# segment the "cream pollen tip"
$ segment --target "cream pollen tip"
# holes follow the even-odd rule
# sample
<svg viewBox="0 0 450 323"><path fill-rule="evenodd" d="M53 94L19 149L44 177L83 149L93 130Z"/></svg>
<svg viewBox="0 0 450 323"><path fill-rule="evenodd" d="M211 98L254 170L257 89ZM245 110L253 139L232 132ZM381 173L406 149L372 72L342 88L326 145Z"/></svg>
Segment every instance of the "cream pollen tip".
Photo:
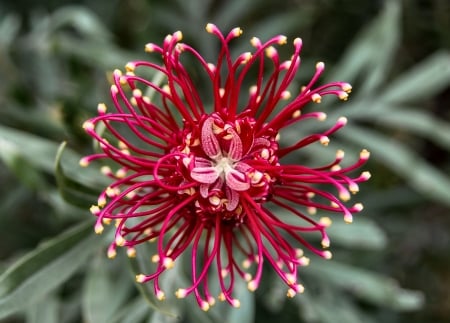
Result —
<svg viewBox="0 0 450 323"><path fill-rule="evenodd" d="M253 280L252 280L248 282L247 286L249 290L253 292L254 291L257 289L257 282Z"/></svg>
<svg viewBox="0 0 450 323"><path fill-rule="evenodd" d="M105 196L104 198L103 196L99 198L97 202L98 206L101 207L105 206L106 205L106 201Z"/></svg>
<svg viewBox="0 0 450 323"><path fill-rule="evenodd" d="M233 299L232 302L232 306L236 308L239 308L241 304L239 300L237 299Z"/></svg>
<svg viewBox="0 0 450 323"><path fill-rule="evenodd" d="M371 173L368 171L364 171L362 174L363 179L367 180L371 178Z"/></svg>
<svg viewBox="0 0 450 323"><path fill-rule="evenodd" d="M325 226L323 227L328 227L332 225L332 220L328 217L321 217L319 221L321 225Z"/></svg>
<svg viewBox="0 0 450 323"><path fill-rule="evenodd" d="M345 213L344 218L345 223L350 224L353 222L353 218L351 214L346 214Z"/></svg>
<svg viewBox="0 0 450 323"><path fill-rule="evenodd" d="M163 291L159 290L156 294L157 299L161 301L165 299L165 293Z"/></svg>
<svg viewBox="0 0 450 323"><path fill-rule="evenodd" d="M201 309L206 312L207 311L210 309L210 304L208 302L204 301L202 301L201 305Z"/></svg>
<svg viewBox="0 0 450 323"><path fill-rule="evenodd" d="M325 66L324 62L320 62L316 63L316 69L318 70L322 70L326 67Z"/></svg>
<svg viewBox="0 0 450 323"><path fill-rule="evenodd" d="M154 51L155 49L155 45L153 43L149 43L145 45L145 52L150 53Z"/></svg>
<svg viewBox="0 0 450 323"><path fill-rule="evenodd" d="M317 118L319 121L325 121L327 118L327 114L323 112L319 112Z"/></svg>
<svg viewBox="0 0 450 323"><path fill-rule="evenodd" d="M261 43L260 39L256 37L252 37L250 41L251 45L255 47L258 47Z"/></svg>
<svg viewBox="0 0 450 323"><path fill-rule="evenodd" d="M136 249L131 247L132 248L128 248L127 251L127 256L130 258L135 258L137 253Z"/></svg>
<svg viewBox="0 0 450 323"><path fill-rule="evenodd" d="M120 235L118 235L115 240L116 245L119 246L124 246L126 242L126 240Z"/></svg>
<svg viewBox="0 0 450 323"><path fill-rule="evenodd" d="M243 31L240 27L235 27L237 28L232 29L232 34L236 37L240 37L238 36L242 35Z"/></svg>
<svg viewBox="0 0 450 323"><path fill-rule="evenodd" d="M364 208L363 204L361 203L356 203L353 207L357 213L358 212L359 212L363 210Z"/></svg>
<svg viewBox="0 0 450 323"><path fill-rule="evenodd" d="M94 228L95 233L98 234L102 234L104 230L104 228L102 224L98 222L97 222Z"/></svg>
<svg viewBox="0 0 450 323"><path fill-rule="evenodd" d="M181 41L183 39L183 35L181 31L176 31L173 36L174 36L177 41Z"/></svg>
<svg viewBox="0 0 450 323"><path fill-rule="evenodd" d="M143 274L139 274L135 276L135 278L136 282L141 283L145 282L146 276Z"/></svg>
<svg viewBox="0 0 450 323"><path fill-rule="evenodd" d="M165 257L163 260L163 265L166 269L170 269L174 267L174 263L173 259L169 257Z"/></svg>
<svg viewBox="0 0 450 323"><path fill-rule="evenodd" d="M105 104L103 103L99 103L97 106L97 110L98 112L103 114L104 113L107 111L107 108Z"/></svg>
<svg viewBox="0 0 450 323"><path fill-rule="evenodd" d="M179 289L175 292L175 296L178 298L182 298L186 297L187 293L187 290L185 289L179 288L181 289Z"/></svg>
<svg viewBox="0 0 450 323"><path fill-rule="evenodd" d="M332 254L331 252L327 250L328 251L324 251L323 253L323 257L326 259L330 259L332 258Z"/></svg>
<svg viewBox="0 0 450 323"><path fill-rule="evenodd" d="M296 291L294 289L290 288L291 289L288 289L286 296L290 298L292 298L296 295Z"/></svg>
<svg viewBox="0 0 450 323"><path fill-rule="evenodd" d="M297 46L302 44L302 39L297 37L297 38L294 39L293 44Z"/></svg>
<svg viewBox="0 0 450 323"><path fill-rule="evenodd" d="M142 91L139 89L134 89L132 92L133 96L139 98L143 96Z"/></svg>
<svg viewBox="0 0 450 323"><path fill-rule="evenodd" d="M115 249L108 249L107 253L107 257L110 259L114 259L115 258L117 254Z"/></svg>
<svg viewBox="0 0 450 323"><path fill-rule="evenodd" d="M339 199L345 202L349 200L350 200L351 197L349 192L346 190L345 190L339 193Z"/></svg>
<svg viewBox="0 0 450 323"><path fill-rule="evenodd" d="M95 126L93 122L89 121L85 121L82 126L82 128L86 130L86 131L90 131L94 130Z"/></svg>
<svg viewBox="0 0 450 323"><path fill-rule="evenodd" d="M344 126L347 124L348 120L346 117L343 116L338 119L338 123Z"/></svg>
<svg viewBox="0 0 450 323"><path fill-rule="evenodd" d="M345 84L342 84L341 88L346 92L349 93L351 92L352 88L351 84L347 83L343 83Z"/></svg>
<svg viewBox="0 0 450 323"><path fill-rule="evenodd" d="M368 150L364 149L360 152L360 158L363 159L368 159L370 156L370 152Z"/></svg>
<svg viewBox="0 0 450 323"><path fill-rule="evenodd" d="M126 71L128 72L132 72L134 71L136 67L135 63L131 62L128 62L125 66Z"/></svg>
<svg viewBox="0 0 450 323"><path fill-rule="evenodd" d="M211 23L207 23L205 27L205 28L208 33L212 33L216 27L215 25Z"/></svg>
<svg viewBox="0 0 450 323"><path fill-rule="evenodd" d="M316 103L321 103L321 99L322 99L321 95L317 93L315 93L311 96L311 100Z"/></svg>
<svg viewBox="0 0 450 323"><path fill-rule="evenodd" d="M84 157L80 159L79 164L82 167L87 167L89 165L89 161L88 158Z"/></svg>
<svg viewBox="0 0 450 323"><path fill-rule="evenodd" d="M283 45L287 43L287 37L283 35L282 34L279 38L277 43L280 45Z"/></svg>

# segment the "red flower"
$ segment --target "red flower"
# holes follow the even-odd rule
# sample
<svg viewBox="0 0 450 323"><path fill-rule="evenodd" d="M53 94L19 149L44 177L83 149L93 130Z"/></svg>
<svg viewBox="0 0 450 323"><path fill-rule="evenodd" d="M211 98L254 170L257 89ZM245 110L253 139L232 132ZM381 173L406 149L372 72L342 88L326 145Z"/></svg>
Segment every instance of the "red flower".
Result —
<svg viewBox="0 0 450 323"><path fill-rule="evenodd" d="M313 87L324 69L324 63L318 63L312 80L292 97L288 89L300 65L301 39L294 39L294 53L289 61L281 61L274 45L286 44L286 36L276 36L264 43L252 37L253 52L243 53L233 60L228 45L231 40L241 35L241 29L235 27L226 37L211 23L205 29L221 41L221 49L215 64L209 63L193 48L181 42L182 36L180 31L166 37L162 46L147 44L146 51L162 56L162 65L145 61L134 61L126 65L127 72L114 71L111 93L116 111L107 113L105 104L98 105L98 116L85 122L84 128L100 145L102 152L82 159L82 166L99 157L114 162L119 166L114 172L106 166L101 170L115 181L99 196L98 204L90 209L97 218L96 233L102 233L104 224L116 220L115 238L108 250L109 257L114 257L117 245L127 247L129 256L135 256L137 245L150 240L157 244L157 253L152 259L155 263L155 272L136 276L139 282L153 281L156 296L162 300L165 294L159 287L158 278L166 270L174 266L181 253L190 253L192 260L192 284L176 291L177 298L194 293L200 307L205 311L215 302L208 285L208 273L217 269L221 291L219 298L238 308L240 302L233 297L233 284L239 277L247 281L249 290L254 291L260 285L264 262L269 263L288 287L287 295L291 297L304 290L297 280L297 268L309 262L299 247L303 247L324 258L330 258L329 243L326 228L330 223L329 217L314 220L312 216L317 209L343 214L345 221L352 222L352 213L362 211L362 204L346 205L351 193L358 192L358 183L371 177L367 171L354 178L347 175L367 161L369 153L363 150L358 161L351 166L341 167L344 151L337 151L335 160L327 165L315 168L294 164L284 164L282 158L316 141L327 145L329 136L345 125L346 119L342 117L328 130L310 135L289 145L279 144L280 130L309 119L325 120L324 112L302 112L309 102L319 103L322 96L332 94L345 101L352 87L347 83L337 82ZM194 59L206 75L212 97L202 98L193 79L198 76L182 60L186 55ZM303 235L309 232L319 232L323 248L314 247ZM255 80L246 97L243 86L252 76ZM287 221L276 214L276 206L291 217ZM267 65L273 66L273 73L266 75ZM153 81L137 75L142 75L153 75Z"/></svg>

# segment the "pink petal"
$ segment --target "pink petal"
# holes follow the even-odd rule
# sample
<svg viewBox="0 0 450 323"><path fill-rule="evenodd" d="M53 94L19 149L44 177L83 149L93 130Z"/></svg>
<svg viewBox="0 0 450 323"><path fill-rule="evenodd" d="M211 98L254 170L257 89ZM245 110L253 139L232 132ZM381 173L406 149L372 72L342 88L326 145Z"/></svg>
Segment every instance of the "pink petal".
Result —
<svg viewBox="0 0 450 323"><path fill-rule="evenodd" d="M239 202L239 194L235 191L231 189L228 187L226 187L226 194L228 201L228 202L226 205L226 209L229 211L233 211L238 206Z"/></svg>
<svg viewBox="0 0 450 323"><path fill-rule="evenodd" d="M226 183L229 188L236 191L243 191L247 190L250 186L249 182L247 180L246 175L234 169L232 169L226 173Z"/></svg>
<svg viewBox="0 0 450 323"><path fill-rule="evenodd" d="M216 137L213 132L213 126L214 120L211 116L204 121L201 132L201 141L203 150L208 157L215 159L222 155L219 143Z"/></svg>
<svg viewBox="0 0 450 323"><path fill-rule="evenodd" d="M190 174L193 179L201 183L206 184L210 184L215 182L219 176L220 175L218 171L213 167L196 167L192 169Z"/></svg>
<svg viewBox="0 0 450 323"><path fill-rule="evenodd" d="M240 160L242 157L243 151L243 147L242 142L239 136L234 129L231 128L227 130L231 135L232 136L229 150L228 155L228 157L235 161Z"/></svg>

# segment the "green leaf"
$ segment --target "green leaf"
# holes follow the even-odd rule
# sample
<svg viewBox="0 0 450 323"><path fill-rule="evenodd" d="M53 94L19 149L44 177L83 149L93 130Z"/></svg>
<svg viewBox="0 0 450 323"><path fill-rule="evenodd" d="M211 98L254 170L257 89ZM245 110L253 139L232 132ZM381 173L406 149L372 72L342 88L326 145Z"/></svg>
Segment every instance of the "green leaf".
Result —
<svg viewBox="0 0 450 323"><path fill-rule="evenodd" d="M313 260L309 266L304 268L304 274L314 276L318 279L327 281L332 284L338 287L351 292L358 297L377 305L384 306L397 310L415 310L419 308L423 305L423 295L419 292L407 290L400 288L394 280L369 271L340 263L334 260L326 261L318 258Z"/></svg>
<svg viewBox="0 0 450 323"><path fill-rule="evenodd" d="M15 158L23 158L30 166L45 172L49 174L53 174L55 170L55 158L60 145L50 140L22 131L0 125L0 158L4 160L7 165ZM83 168L82 172L79 165L80 155L69 149L65 149L64 156L61 156L61 163L65 165L67 176L73 178L77 178L78 183L84 183L85 187L104 187L108 185L104 176L96 169L92 168Z"/></svg>
<svg viewBox="0 0 450 323"><path fill-rule="evenodd" d="M95 40L104 42L111 38L111 34L105 26L100 23L102 21L93 12L82 6L64 6L52 14L49 24L49 28L54 31L68 26L74 28L85 37L93 38Z"/></svg>
<svg viewBox="0 0 450 323"><path fill-rule="evenodd" d="M111 319L120 308L127 298L133 286L128 270L118 271L122 268L111 268L112 262L103 255L96 258L87 274L83 289L82 306L83 318L88 322L102 323L103 322L111 322Z"/></svg>
<svg viewBox="0 0 450 323"><path fill-rule="evenodd" d="M60 303L57 298L53 295L48 295L43 297L40 301L34 304L27 309L26 314L27 319L26 322L29 323L60 323L59 312L61 310Z"/></svg>
<svg viewBox="0 0 450 323"><path fill-rule="evenodd" d="M380 161L387 167L391 169L403 177L413 188L429 197L440 201L450 206L450 182L449 177L427 162L417 154L406 146L397 141L382 134L368 129L363 129L354 125L346 125L346 131L342 131L339 135L360 145L362 145L371 151L372 157Z"/></svg>
<svg viewBox="0 0 450 323"><path fill-rule="evenodd" d="M61 159L67 142L63 142L58 149L56 154L55 167L55 175L58 188L60 193L64 200L73 205L81 207L87 209L96 199L100 191L84 184L67 176L64 171L61 163Z"/></svg>
<svg viewBox="0 0 450 323"><path fill-rule="evenodd" d="M358 323L362 322L367 323L375 323L375 321L370 317L364 314L356 305L353 299L347 295L339 292L339 297L329 288L323 288L318 292L314 292L308 288L302 295L295 296L295 300L298 304L300 308L300 316L307 322L335 323L337 322L354 323Z"/></svg>
<svg viewBox="0 0 450 323"><path fill-rule="evenodd" d="M175 318L178 316L176 309L170 307L171 303L167 300L163 301L158 300L151 287L151 283L145 284L136 282L136 286L139 291L143 297L147 302L148 306L154 310L160 312L164 315ZM132 257L128 258L131 270L134 276L150 271L149 267L152 251L151 253L151 249L155 246L149 244L138 247L136 257ZM173 272L179 269L177 265L175 268L171 270ZM165 296L170 299L171 294Z"/></svg>
<svg viewBox="0 0 450 323"><path fill-rule="evenodd" d="M150 308L147 303L145 299L139 295L139 296L134 299L126 305L121 308L120 312L117 313L111 321L111 322L116 323L134 323L143 321L147 317L151 316Z"/></svg>
<svg viewBox="0 0 450 323"><path fill-rule="evenodd" d="M383 249L387 243L387 239L385 233L380 229L376 223L364 217L364 215L358 215L352 224L350 225L342 221L333 221L333 223L327 231L333 244L335 243L347 247L375 250Z"/></svg>
<svg viewBox="0 0 450 323"><path fill-rule="evenodd" d="M394 129L402 129L408 131L414 135L419 135L427 138L433 141L438 145L446 149L450 149L450 124L439 118L433 116L428 110L419 110L400 106L396 106L391 103L381 102L371 105L364 101L358 103L353 105L352 104L351 109L345 109L345 115L350 116L354 119L363 120L386 127L390 127Z"/></svg>
<svg viewBox="0 0 450 323"><path fill-rule="evenodd" d="M358 91L358 95L364 95L371 92L376 88L383 83L389 70L393 55L399 43L400 33L400 6L399 1L386 1L384 9L377 18L373 21L359 34L354 42L349 47L338 65L327 77L328 80L334 80L341 79L351 83L355 82L360 75L365 75L362 86Z"/></svg>
<svg viewBox="0 0 450 323"><path fill-rule="evenodd" d="M249 323L254 322L255 312L255 306L254 293L250 292L247 287L247 283L241 280L236 280L234 286L235 299L239 299L241 306L238 308L234 308L226 304L228 306L227 311L223 312L225 316L225 323L233 323L237 322L244 323Z"/></svg>
<svg viewBox="0 0 450 323"><path fill-rule="evenodd" d="M85 264L92 251L96 248L98 239L93 232L93 226L92 221L87 221L42 244L16 262L5 272L0 277L0 318L4 317L23 309L39 299L49 292L63 283L83 265Z"/></svg>
<svg viewBox="0 0 450 323"><path fill-rule="evenodd" d="M407 102L414 103L421 102L432 97L448 87L450 83L450 53L446 52L437 52L412 68L390 83L385 92L381 95L380 100L394 102Z"/></svg>

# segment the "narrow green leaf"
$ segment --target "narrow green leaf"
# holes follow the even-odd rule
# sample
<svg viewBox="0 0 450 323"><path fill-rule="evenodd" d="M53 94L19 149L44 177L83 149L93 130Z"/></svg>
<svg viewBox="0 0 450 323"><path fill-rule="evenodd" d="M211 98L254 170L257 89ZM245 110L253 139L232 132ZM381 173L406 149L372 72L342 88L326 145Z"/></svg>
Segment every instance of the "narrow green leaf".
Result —
<svg viewBox="0 0 450 323"><path fill-rule="evenodd" d="M87 37L104 42L106 40L111 39L111 34L106 27L102 24L100 19L92 12L83 6L64 6L54 12L50 18L49 27L52 32L57 31L57 30L67 26L74 28L85 37Z"/></svg>
<svg viewBox="0 0 450 323"><path fill-rule="evenodd" d="M387 243L387 238L383 231L372 221L362 215L356 217L354 222L350 225L342 221L334 221L330 228L327 230L330 236L330 240L334 243L347 247L356 248L376 250L384 248Z"/></svg>
<svg viewBox="0 0 450 323"><path fill-rule="evenodd" d="M136 286L139 291L151 309L161 312L164 315L172 317L177 317L177 313L175 313L173 308L170 308L168 302L158 300L155 295L153 290L151 288L151 283L147 284L144 284L136 282ZM150 252L150 245L145 245L138 249L136 257L128 258L130 266L132 271L135 276L146 272L151 259Z"/></svg>
<svg viewBox="0 0 450 323"><path fill-rule="evenodd" d="M81 207L87 209L96 199L100 191L84 184L67 176L66 175L62 166L61 161L62 156L67 142L63 142L58 149L56 154L55 167L55 175L58 188L60 193L64 200L73 205Z"/></svg>
<svg viewBox="0 0 450 323"><path fill-rule="evenodd" d="M85 263L92 251L97 245L97 238L92 229L93 225L91 221L87 221L42 244L19 260L0 276L0 318L4 317L23 309L39 299L44 295L63 283Z"/></svg>
<svg viewBox="0 0 450 323"><path fill-rule="evenodd" d="M83 318L88 322L103 323L101 322L109 323L111 319L124 303L133 287L132 281L130 279L128 270L119 271L119 268L111 268L113 263L103 255L95 259L87 274L83 288L82 306Z"/></svg>
<svg viewBox="0 0 450 323"><path fill-rule="evenodd" d="M61 310L60 303L57 298L53 295L47 295L38 302L34 304L27 309L26 314L27 319L26 322L29 323L60 323L59 312Z"/></svg>
<svg viewBox="0 0 450 323"><path fill-rule="evenodd" d="M340 288L351 292L358 297L377 305L386 306L396 310L414 310L420 308L423 303L423 295L419 292L407 290L400 288L394 280L366 270L356 268L352 266L340 263L334 260L328 261L318 259L314 259L309 266L304 268L304 273L316 277L321 280L325 280Z"/></svg>
<svg viewBox="0 0 450 323"><path fill-rule="evenodd" d="M412 68L390 83L386 90L381 96L380 99L392 102L405 102L414 103L421 102L434 96L446 88L450 85L450 52L437 52Z"/></svg>
<svg viewBox="0 0 450 323"><path fill-rule="evenodd" d="M254 322L255 312L255 306L254 293L250 292L247 287L247 283L241 280L237 280L234 285L235 298L240 301L240 308L233 308L227 304L228 308L227 312L223 313L226 318L225 323L233 323L237 322L244 323L249 323Z"/></svg>
<svg viewBox="0 0 450 323"><path fill-rule="evenodd" d="M130 302L121 308L120 312L115 315L111 321L113 323L131 323L142 322L146 317L150 317L151 315L150 307L148 305L145 299L140 295L134 299Z"/></svg>
<svg viewBox="0 0 450 323"><path fill-rule="evenodd" d="M339 291L339 297L336 297L336 291L334 291L327 286L322 285L318 292L307 289L302 295L295 296L295 300L298 304L300 308L300 316L307 322L335 323L337 322L354 323L358 323L362 322L367 323L376 323L373 319L362 312L360 308L356 306L353 298Z"/></svg>
<svg viewBox="0 0 450 323"><path fill-rule="evenodd" d="M331 74L329 73L327 79L331 80L342 79L354 84L358 77L364 74L363 86L358 92L359 95L370 93L375 88L381 84L385 79L390 66L392 62L391 58L395 51L399 43L400 31L399 26L400 8L399 1L386 1L384 9L357 37L347 50L340 62Z"/></svg>
<svg viewBox="0 0 450 323"><path fill-rule="evenodd" d="M20 156L29 162L32 166L53 175L55 168L55 158L60 144L26 132L0 125L0 158L6 160L10 159L14 156ZM65 149L61 163L65 165L67 175L72 178L76 178L81 182L93 187L99 186L103 187L107 185L105 178L95 168L85 168L80 172L81 167L79 165L80 155L69 149Z"/></svg>
<svg viewBox="0 0 450 323"><path fill-rule="evenodd" d="M431 198L438 200L450 206L450 181L449 177L428 163L421 157L406 146L380 133L367 129L363 129L354 125L347 125L346 131L342 131L339 135L360 145L367 148L372 154L372 158L377 159L401 176L416 190Z"/></svg>

